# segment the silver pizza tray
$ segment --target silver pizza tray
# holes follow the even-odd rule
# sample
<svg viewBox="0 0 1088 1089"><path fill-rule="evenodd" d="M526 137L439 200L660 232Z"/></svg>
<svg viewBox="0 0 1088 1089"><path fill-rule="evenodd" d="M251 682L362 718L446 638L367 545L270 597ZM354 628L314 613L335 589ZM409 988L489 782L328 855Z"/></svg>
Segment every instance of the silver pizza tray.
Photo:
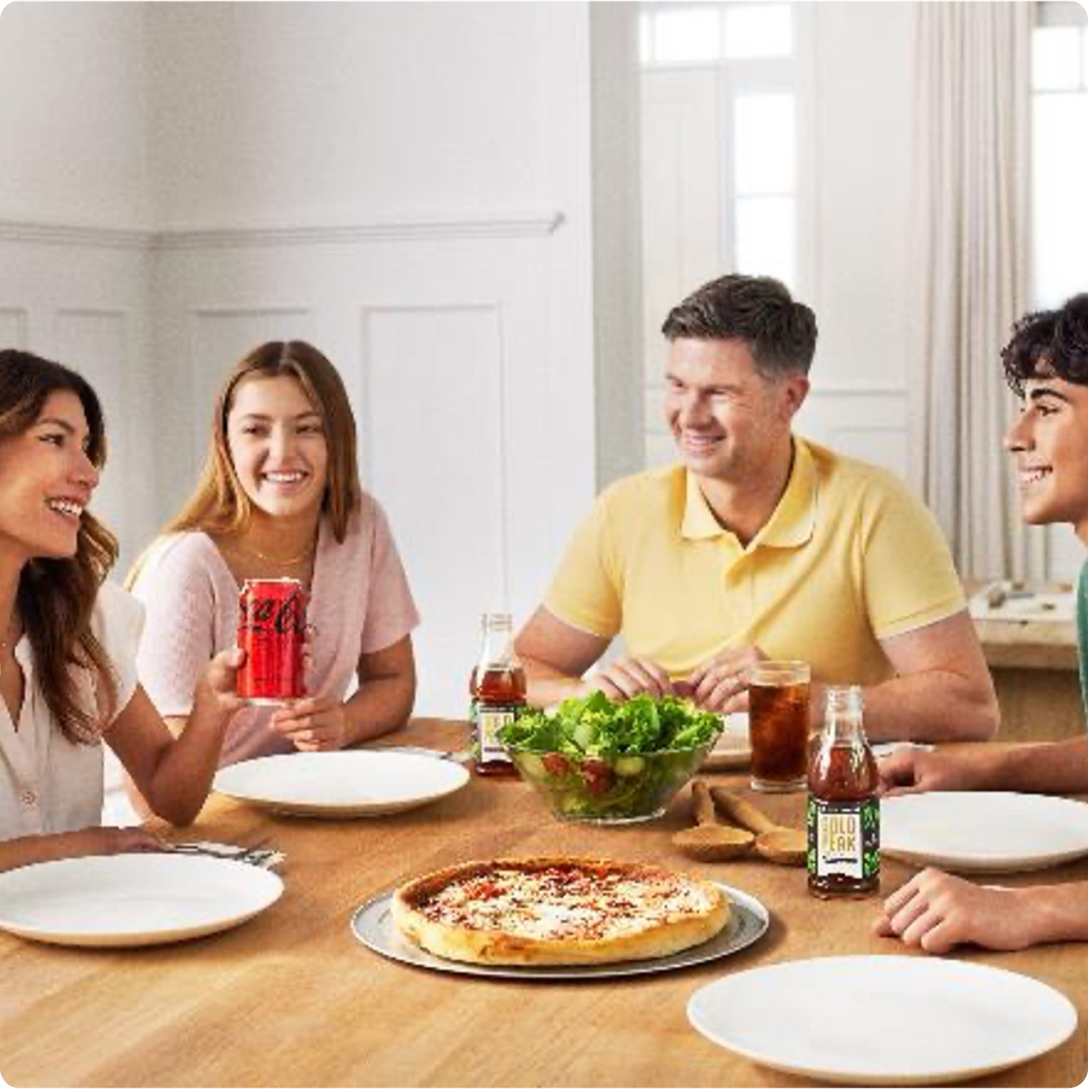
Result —
<svg viewBox="0 0 1088 1089"><path fill-rule="evenodd" d="M414 966L450 973L483 977L543 980L563 980L605 978L648 974L674 970L711 961L743 950L761 938L769 927L770 915L762 903L751 895L715 881L731 900L731 915L728 925L712 939L677 953L654 959L625 961L596 965L533 966L483 965L460 962L438 957L418 947L402 936L393 922L390 907L393 893L387 893L371 899L359 907L352 918L351 927L356 938L370 949L390 959Z"/></svg>

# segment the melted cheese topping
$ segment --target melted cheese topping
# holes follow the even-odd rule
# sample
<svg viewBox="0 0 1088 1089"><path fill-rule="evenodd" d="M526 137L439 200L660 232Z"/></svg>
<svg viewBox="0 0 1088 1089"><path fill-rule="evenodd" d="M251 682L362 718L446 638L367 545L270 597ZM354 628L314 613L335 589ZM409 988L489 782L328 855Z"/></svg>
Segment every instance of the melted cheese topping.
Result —
<svg viewBox="0 0 1088 1089"><path fill-rule="evenodd" d="M672 919L709 914L717 904L716 893L675 874L654 871L631 873L563 867L550 867L538 870L503 868L454 881L417 904L417 910L434 922L467 929L501 931L510 936L537 939L602 939L632 934Z"/></svg>

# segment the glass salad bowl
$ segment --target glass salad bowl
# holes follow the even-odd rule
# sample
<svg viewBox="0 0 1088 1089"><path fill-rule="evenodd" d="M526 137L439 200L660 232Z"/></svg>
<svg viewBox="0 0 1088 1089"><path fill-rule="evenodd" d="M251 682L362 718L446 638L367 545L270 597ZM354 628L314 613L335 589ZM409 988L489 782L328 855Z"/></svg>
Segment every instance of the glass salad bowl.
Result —
<svg viewBox="0 0 1088 1089"><path fill-rule="evenodd" d="M507 746L507 750L520 775L544 797L557 819L605 824L626 824L651 820L664 814L673 797L693 776L714 743L714 739L696 748L621 755L610 758L592 755L575 755L563 752L536 752Z"/></svg>
<svg viewBox="0 0 1088 1089"><path fill-rule="evenodd" d="M585 698L568 700L550 712L529 712L500 731L500 739L521 776L541 794L558 820L608 824L625 824L650 820L663 814L676 793L689 781L719 737L723 725L720 716L698 710L686 701L671 696L655 699L644 695L615 705L599 692Z"/></svg>

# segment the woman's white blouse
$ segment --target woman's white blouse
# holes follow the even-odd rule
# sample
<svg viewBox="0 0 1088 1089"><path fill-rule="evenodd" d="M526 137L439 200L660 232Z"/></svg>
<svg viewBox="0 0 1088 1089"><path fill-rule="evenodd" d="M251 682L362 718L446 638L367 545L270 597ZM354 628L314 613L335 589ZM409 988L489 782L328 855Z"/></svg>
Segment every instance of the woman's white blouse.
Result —
<svg viewBox="0 0 1088 1089"><path fill-rule="evenodd" d="M24 700L16 730L5 702L0 699L0 841L27 835L71 831L100 824L103 800L103 747L101 741L85 745L68 742L57 726L39 690L29 641L24 635L13 651L24 673ZM136 654L143 625L143 607L133 597L109 583L100 588L91 626L114 668L118 692L116 714L128 704L136 688ZM96 681L88 671L79 671L79 683L84 707L96 707Z"/></svg>

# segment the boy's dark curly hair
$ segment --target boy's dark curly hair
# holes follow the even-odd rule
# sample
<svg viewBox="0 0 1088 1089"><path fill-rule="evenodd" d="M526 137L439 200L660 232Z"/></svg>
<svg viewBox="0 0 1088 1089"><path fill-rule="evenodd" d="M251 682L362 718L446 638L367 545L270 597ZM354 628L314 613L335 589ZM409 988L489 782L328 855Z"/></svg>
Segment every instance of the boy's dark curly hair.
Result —
<svg viewBox="0 0 1088 1089"><path fill-rule="evenodd" d="M1010 340L1001 353L1006 379L1011 389L1019 396L1023 396L1025 383L1030 379L1042 377L1057 377L1073 384L1088 385L1088 292L1069 298L1061 309L1029 313L1014 324Z"/></svg>

